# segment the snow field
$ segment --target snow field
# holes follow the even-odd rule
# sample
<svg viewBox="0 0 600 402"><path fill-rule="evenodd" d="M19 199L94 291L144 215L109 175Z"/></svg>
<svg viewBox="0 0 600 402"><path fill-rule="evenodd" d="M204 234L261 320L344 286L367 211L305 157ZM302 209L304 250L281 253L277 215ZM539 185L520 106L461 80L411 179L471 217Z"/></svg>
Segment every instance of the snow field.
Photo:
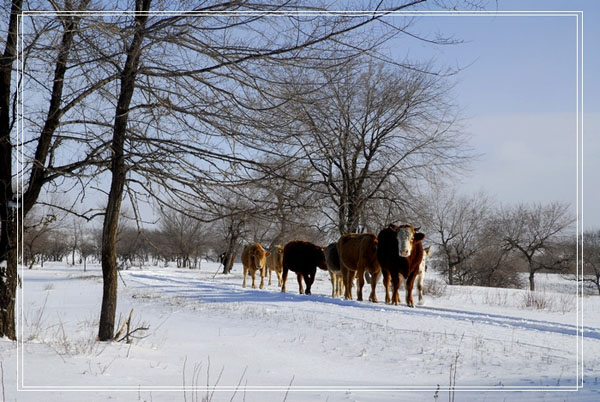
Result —
<svg viewBox="0 0 600 402"><path fill-rule="evenodd" d="M426 295L426 305L413 308L331 298L329 275L318 271L312 296L299 295L294 274L288 278L288 293L281 293L275 283L262 290L242 287L241 267L236 266L232 275L215 275L217 264L205 263L200 270L147 267L121 271L118 311L124 319L133 307L134 326L149 326L144 338L131 343L95 343L102 288L100 267L92 266L86 274L80 268L62 264L22 271L24 283L20 296L22 303L22 341L19 346L22 387L41 391L16 392L16 344L3 339L0 343L7 400L77 400L175 400L356 401L433 400L439 383L438 400L449 400L451 366L456 365L455 389L457 401L494 400L600 400L600 318L594 313L600 306L600 298L584 297L586 335L583 346L585 387L576 392L578 360L576 285L547 274L538 278L541 297L547 300L544 310L525 306L526 290L441 286L440 296ZM378 285L378 297L383 300L383 287ZM425 281L437 279L432 272Z"/></svg>

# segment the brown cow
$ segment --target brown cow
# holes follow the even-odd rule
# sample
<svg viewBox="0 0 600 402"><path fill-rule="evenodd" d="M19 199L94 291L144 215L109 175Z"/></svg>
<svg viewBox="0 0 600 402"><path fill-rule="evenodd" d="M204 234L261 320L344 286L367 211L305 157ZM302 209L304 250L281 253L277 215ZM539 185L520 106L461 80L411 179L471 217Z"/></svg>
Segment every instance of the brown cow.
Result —
<svg viewBox="0 0 600 402"><path fill-rule="evenodd" d="M286 292L286 284L288 272L290 270L296 273L299 286L299 294L311 294L311 287L315 277L317 266L323 270L327 270L327 266L325 258L324 249L309 242L301 241L291 241L285 245L283 253L283 259L282 292ZM304 290L302 282L303 278L306 284L306 291Z"/></svg>
<svg viewBox="0 0 600 402"><path fill-rule="evenodd" d="M375 290L381 269L377 259L377 237L370 232L365 234L347 234L342 236L338 242L338 250L345 289L345 299L352 299L352 283L355 276L357 277L357 300L362 301L362 290L365 281L364 276L365 272L369 272L371 276L371 292L369 298L370 301L377 302Z"/></svg>
<svg viewBox="0 0 600 402"><path fill-rule="evenodd" d="M283 250L283 246L279 245L275 245L269 249L270 254L267 258L267 266L269 277L268 281L268 285L271 285L272 281L272 274L273 270L276 273L278 281L278 286L281 287L282 285L282 274Z"/></svg>
<svg viewBox="0 0 600 402"><path fill-rule="evenodd" d="M339 260L339 254L337 248L337 242L328 245L325 250L325 254L327 265L331 280L332 286L332 297L335 298L343 295L344 289L342 273Z"/></svg>
<svg viewBox="0 0 600 402"><path fill-rule="evenodd" d="M252 288L256 288L255 281L255 274L257 270L260 270L261 278L259 288L263 290L266 265L266 258L271 254L265 251L259 243L252 243L245 246L242 253L243 275L243 287L246 287L246 277L249 271L252 279Z"/></svg>
<svg viewBox="0 0 600 402"><path fill-rule="evenodd" d="M409 307L414 307L412 292L416 276L419 274L419 267L423 257L423 252L422 241L425 237L424 233L420 233L411 225L402 225L398 226L390 224L389 226L381 231L378 236L378 241L377 258L382 269L385 292L386 303L399 304L399 296L398 292L401 281L401 274L406 280L406 302ZM389 294L389 286L391 278L393 289L393 294L391 300Z"/></svg>

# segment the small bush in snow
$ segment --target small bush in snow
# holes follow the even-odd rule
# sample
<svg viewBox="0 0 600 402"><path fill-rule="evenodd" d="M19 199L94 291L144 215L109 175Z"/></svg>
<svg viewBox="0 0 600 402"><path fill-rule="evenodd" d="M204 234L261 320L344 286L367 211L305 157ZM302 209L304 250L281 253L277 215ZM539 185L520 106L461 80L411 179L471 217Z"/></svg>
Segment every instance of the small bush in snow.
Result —
<svg viewBox="0 0 600 402"><path fill-rule="evenodd" d="M544 291L528 291L523 294L523 299L522 303L524 307L530 308L534 308L540 310L548 310L552 309L553 305L553 300L546 295Z"/></svg>
<svg viewBox="0 0 600 402"><path fill-rule="evenodd" d="M432 297L443 297L446 293L447 286L444 282L437 280L427 280L427 278L424 282L424 291L425 295L428 295Z"/></svg>

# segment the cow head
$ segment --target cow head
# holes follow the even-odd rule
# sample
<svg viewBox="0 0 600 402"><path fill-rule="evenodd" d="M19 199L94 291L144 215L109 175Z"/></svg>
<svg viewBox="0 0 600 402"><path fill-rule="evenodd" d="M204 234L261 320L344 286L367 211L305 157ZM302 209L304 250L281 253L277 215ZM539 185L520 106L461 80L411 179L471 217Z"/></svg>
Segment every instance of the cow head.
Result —
<svg viewBox="0 0 600 402"><path fill-rule="evenodd" d="M425 234L417 232L420 228L415 228L411 225L401 225L397 227L397 237L399 253L400 256L405 258L410 256L412 252L414 244L421 241L425 238Z"/></svg>

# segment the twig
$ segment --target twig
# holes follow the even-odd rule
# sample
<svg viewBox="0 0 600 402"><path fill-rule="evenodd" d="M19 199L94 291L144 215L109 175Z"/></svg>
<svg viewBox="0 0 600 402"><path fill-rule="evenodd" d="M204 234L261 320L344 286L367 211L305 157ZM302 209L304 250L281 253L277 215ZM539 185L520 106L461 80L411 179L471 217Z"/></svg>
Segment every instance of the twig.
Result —
<svg viewBox="0 0 600 402"><path fill-rule="evenodd" d="M127 324L128 321L131 320L133 310L132 308L129 315L129 319L126 321L124 321L120 328L114 336L113 339L115 340L119 338L123 333Z"/></svg>
<svg viewBox="0 0 600 402"><path fill-rule="evenodd" d="M246 366L235 389L233 394L230 400L230 402L233 402L233 400L238 391L242 381L248 368L248 366Z"/></svg>
<svg viewBox="0 0 600 402"><path fill-rule="evenodd" d="M285 393L284 398L282 402L285 402L287 399L289 391L293 382L295 378L295 375L293 375L291 380Z"/></svg>
<svg viewBox="0 0 600 402"><path fill-rule="evenodd" d="M119 277L121 280L124 286L124 287L128 287L127 286L122 276L120 271L122 270L117 269L117 274L118 272Z"/></svg>

